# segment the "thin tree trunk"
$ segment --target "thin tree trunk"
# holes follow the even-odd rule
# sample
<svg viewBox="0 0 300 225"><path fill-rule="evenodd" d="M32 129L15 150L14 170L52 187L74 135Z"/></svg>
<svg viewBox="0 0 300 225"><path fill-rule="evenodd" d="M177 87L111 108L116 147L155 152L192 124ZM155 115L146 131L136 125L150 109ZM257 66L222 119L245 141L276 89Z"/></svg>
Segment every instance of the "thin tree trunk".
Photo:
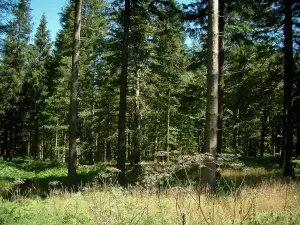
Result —
<svg viewBox="0 0 300 225"><path fill-rule="evenodd" d="M285 128L284 129L285 125L285 122L283 122L283 133L282 131L283 136L281 141L281 145L280 160L280 168L284 169L282 168L284 168L285 154L286 150L285 152L286 135Z"/></svg>
<svg viewBox="0 0 300 225"><path fill-rule="evenodd" d="M201 135L201 131L200 129L198 136L198 153L202 153L202 149L201 146L202 144L201 137L202 133Z"/></svg>
<svg viewBox="0 0 300 225"><path fill-rule="evenodd" d="M68 144L67 133L64 131L62 131L63 135L62 133L63 138L63 142L64 150L63 156L64 162L68 163L66 162L70 161L67 159L69 158L68 153Z"/></svg>
<svg viewBox="0 0 300 225"><path fill-rule="evenodd" d="M216 181L216 165L214 161L216 159L217 145L218 118L218 64L218 24L218 0L209 0L208 3L208 66L207 89L206 121L204 141L204 151L212 154L212 159L207 162L203 172L203 182L210 185L210 187L213 191L215 189Z"/></svg>
<svg viewBox="0 0 300 225"><path fill-rule="evenodd" d="M262 125L261 132L260 147L260 157L264 157L264 152L265 148L264 144L265 134L265 126L263 122Z"/></svg>
<svg viewBox="0 0 300 225"><path fill-rule="evenodd" d="M245 155L246 156L248 157L249 155L249 148L250 150L249 144L248 129L245 129L244 136L244 140L246 152Z"/></svg>
<svg viewBox="0 0 300 225"><path fill-rule="evenodd" d="M118 149L117 166L121 173L119 177L119 182L124 185L125 181L125 171L126 149L126 119L127 97L127 88L128 66L128 54L129 34L130 12L130 0L125 0L124 23L123 45L122 54L122 63L120 83L120 99L119 110L118 133Z"/></svg>
<svg viewBox="0 0 300 225"><path fill-rule="evenodd" d="M274 129L272 132L272 141L273 155L275 158L276 154L276 133Z"/></svg>
<svg viewBox="0 0 300 225"><path fill-rule="evenodd" d="M285 144L284 170L284 176L294 176L294 170L292 164L293 140L293 133L292 110L292 96L293 70L293 41L292 18L292 0L284 0L285 15L284 34L284 108L285 124L284 129L286 139Z"/></svg>
<svg viewBox="0 0 300 225"><path fill-rule="evenodd" d="M136 74L135 93L135 103L134 122L134 138L133 136L134 142L132 157L132 160L134 164L138 164L140 160L140 151L139 147L140 143L139 137L140 138L140 98L140 84L139 69Z"/></svg>
<svg viewBox="0 0 300 225"><path fill-rule="evenodd" d="M171 93L170 95L170 90L168 90L168 101L167 116L167 125L166 140L166 147L167 157L167 161L169 161L169 148L170 142L169 144L170 138L170 97Z"/></svg>
<svg viewBox="0 0 300 225"><path fill-rule="evenodd" d="M76 0L75 5L75 10L74 33L73 42L72 65L72 87L71 94L70 109L71 107L70 114L69 139L69 152L68 175L68 181L70 186L74 185L76 180L76 171L77 157L76 150L77 128L77 106L78 84L79 58L80 39L81 19L81 12L82 0Z"/></svg>
<svg viewBox="0 0 300 225"><path fill-rule="evenodd" d="M276 155L280 154L281 150L281 140L279 136L279 135L281 132L281 130L279 126L277 126L276 133L275 132L276 137L275 135L276 145L276 153L277 153Z"/></svg>
<svg viewBox="0 0 300 225"><path fill-rule="evenodd" d="M32 140L31 136L32 136L31 132L29 132L29 139L27 143L27 157L31 156L30 155L30 150L32 142L31 144L32 141L31 138Z"/></svg>
<svg viewBox="0 0 300 225"><path fill-rule="evenodd" d="M223 0L219 2L219 79L218 100L218 134L217 149L217 153L221 153L222 151L223 121L223 116L224 106L223 102L224 82L224 29L225 25L224 16L224 2Z"/></svg>
<svg viewBox="0 0 300 225"><path fill-rule="evenodd" d="M59 158L60 160L60 155L58 147L58 123L56 124L55 137L55 150L57 153L57 160L60 161Z"/></svg>
<svg viewBox="0 0 300 225"><path fill-rule="evenodd" d="M105 144L105 149L104 147L105 153L104 161L111 160L112 158L111 144L110 145L111 141L110 139L106 140L104 144ZM108 107L108 123L107 127L108 137L109 139L111 135L111 113L110 104Z"/></svg>
<svg viewBox="0 0 300 225"><path fill-rule="evenodd" d="M260 146L260 157L263 157L264 156L264 152L265 148L264 143L266 128L266 121L265 114L263 117L261 127L262 125L261 129L261 133Z"/></svg>
<svg viewBox="0 0 300 225"><path fill-rule="evenodd" d="M95 142L95 148L97 155L97 157L96 161L99 162L101 161L100 153L99 140L99 135L100 134L96 133Z"/></svg>
<svg viewBox="0 0 300 225"><path fill-rule="evenodd" d="M97 138L95 138L94 124L95 124L94 118L95 112L95 104L93 101L92 106L92 116L91 120L92 120L91 128L92 130L91 135L92 153L92 163L94 164L96 160L95 158L96 154L96 146ZM94 96L94 92L92 89L92 99Z"/></svg>

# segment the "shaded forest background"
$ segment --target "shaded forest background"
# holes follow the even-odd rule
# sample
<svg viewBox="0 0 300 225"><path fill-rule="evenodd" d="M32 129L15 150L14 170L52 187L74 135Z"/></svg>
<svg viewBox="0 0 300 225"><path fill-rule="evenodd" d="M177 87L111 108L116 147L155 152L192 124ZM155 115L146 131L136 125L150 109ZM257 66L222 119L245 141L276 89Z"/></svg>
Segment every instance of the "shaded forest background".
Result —
<svg viewBox="0 0 300 225"><path fill-rule="evenodd" d="M181 155L192 155L203 151L205 122L207 59L207 1L196 1L188 5L182 5L173 0L147 1L131 1L128 47L128 62L126 124L126 160L132 164L155 159L157 155L167 155L171 152ZM31 13L29 0L0 1L1 24L0 89L0 127L1 153L7 161L16 156L45 160L68 161L70 97L71 83L70 81L75 8L74 1L69 1L60 14L61 29L58 33L55 42L51 41L46 16L42 17L36 33L32 33ZM224 31L220 34L224 39L223 55L224 61L220 71L224 79L220 84L223 90L219 99L221 105L222 137L219 153L238 153L244 156L259 156L272 155L280 157L283 166L286 146L284 104L284 24L285 14L283 1L261 0L263 1L244 0L240 1L224 1L224 15L223 19ZM79 74L77 152L79 164L92 164L105 161L118 160L118 123L123 39L124 9L122 1L105 2L101 0L84 0L82 7L82 18ZM300 24L300 3L291 3L293 27L293 72L290 76L293 107L292 142L293 156L300 156Z"/></svg>

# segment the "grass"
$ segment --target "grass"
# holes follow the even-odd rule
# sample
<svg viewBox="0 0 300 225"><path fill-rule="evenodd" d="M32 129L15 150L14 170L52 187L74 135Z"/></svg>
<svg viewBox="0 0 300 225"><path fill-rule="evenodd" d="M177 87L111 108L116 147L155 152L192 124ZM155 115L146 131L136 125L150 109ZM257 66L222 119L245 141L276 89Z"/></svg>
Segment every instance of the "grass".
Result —
<svg viewBox="0 0 300 225"><path fill-rule="evenodd" d="M294 224L300 224L300 189L298 183L265 182L261 184L257 189L245 188L238 192L233 192L231 196L210 196L196 192L197 190L185 188L173 188L158 194L153 190L145 188L135 188L130 190L114 187L108 187L104 190L99 187L95 187L85 188L78 192L72 193L65 191L52 189L48 197L44 199L36 198L33 199L21 197L14 201L0 200L0 224L182 224L183 220L187 220L187 224Z"/></svg>
<svg viewBox="0 0 300 225"><path fill-rule="evenodd" d="M267 163L251 161L243 161L245 165L245 170L236 170L229 168L224 168L218 184L218 190L215 195L207 194L196 185L192 186L178 185L160 189L148 183L142 183L133 187L122 188L115 184L114 179L109 172L113 170L104 165L88 166L83 166L78 169L79 175L79 190L71 192L64 188L66 172L65 166L57 163L45 162L35 162L28 160L18 160L12 163L0 162L0 190L2 190L2 197L0 197L0 224L111 224L290 224L300 224L300 186L298 181L286 180L282 179L277 169L272 165L266 167ZM25 179L32 181L39 187L43 187L44 194L42 196L38 190L33 194L24 194L21 190ZM10 193L9 199L4 193ZM34 189L34 185L28 189Z"/></svg>
<svg viewBox="0 0 300 225"><path fill-rule="evenodd" d="M63 185L66 185L67 181L67 169L65 165L57 162L45 161L35 161L27 159L16 159L12 162L0 161L0 195L4 196L7 195L11 195L14 187L16 187L15 182L20 183L19 186L21 192L25 192L31 188L31 194L38 195L44 197L49 193L52 181L57 181ZM78 185L84 185L92 182L96 176L100 173L105 171L105 165L94 165L92 166L80 166L77 170L78 175L77 179Z"/></svg>

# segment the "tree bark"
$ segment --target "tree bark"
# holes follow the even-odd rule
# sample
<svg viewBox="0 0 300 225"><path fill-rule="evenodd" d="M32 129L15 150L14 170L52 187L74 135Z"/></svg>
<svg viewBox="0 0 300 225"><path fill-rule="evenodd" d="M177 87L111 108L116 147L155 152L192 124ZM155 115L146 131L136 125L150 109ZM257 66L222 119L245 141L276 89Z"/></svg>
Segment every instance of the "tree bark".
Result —
<svg viewBox="0 0 300 225"><path fill-rule="evenodd" d="M140 81L139 72L138 70L136 74L135 91L135 103L134 122L134 138L133 136L134 142L132 157L132 160L134 164L138 164L140 160L140 151L139 147L140 143L139 137L140 138L140 97Z"/></svg>
<svg viewBox="0 0 300 225"><path fill-rule="evenodd" d="M77 128L77 122L78 124L77 115L77 107L78 85L79 59L80 38L81 20L81 12L82 0L76 0L75 5L75 10L74 33L73 41L72 64L72 79L70 107L70 115L69 138L69 152L68 175L68 181L70 186L74 185L76 180L76 173L77 155L76 150Z"/></svg>
<svg viewBox="0 0 300 225"><path fill-rule="evenodd" d="M126 149L126 119L127 97L127 90L128 64L128 60L129 52L128 54L129 36L130 14L130 0L125 0L124 23L123 43L122 56L122 64L120 82L120 99L119 110L118 133L118 148L117 167L121 172L119 179L120 184L125 183L125 171Z"/></svg>
<svg viewBox="0 0 300 225"><path fill-rule="evenodd" d="M204 151L212 154L212 159L208 160L204 168L202 180L203 184L209 184L211 189L214 190L216 183L216 165L214 161L216 159L217 143L218 117L218 65L218 25L218 0L209 0L208 3L208 65L207 88L207 93L206 116L206 121L204 141Z"/></svg>
<svg viewBox="0 0 300 225"><path fill-rule="evenodd" d="M292 110L292 95L293 73L293 40L292 17L292 1L288 0L284 0L285 17L284 26L284 110L285 122L284 126L285 138L285 144L284 171L284 176L294 176L294 170L292 164L293 138L293 133Z"/></svg>
<svg viewBox="0 0 300 225"><path fill-rule="evenodd" d="M170 138L170 98L171 92L172 91L168 90L168 100L167 115L167 125L166 140L166 148L167 156L167 160L169 160L169 148L170 142L169 144Z"/></svg>
<svg viewBox="0 0 300 225"><path fill-rule="evenodd" d="M224 0L223 0L219 2L219 75L218 104L218 134L217 149L217 153L221 153L222 151L222 146L223 126L223 116L224 106L223 102L224 82L224 31L225 24L224 17Z"/></svg>

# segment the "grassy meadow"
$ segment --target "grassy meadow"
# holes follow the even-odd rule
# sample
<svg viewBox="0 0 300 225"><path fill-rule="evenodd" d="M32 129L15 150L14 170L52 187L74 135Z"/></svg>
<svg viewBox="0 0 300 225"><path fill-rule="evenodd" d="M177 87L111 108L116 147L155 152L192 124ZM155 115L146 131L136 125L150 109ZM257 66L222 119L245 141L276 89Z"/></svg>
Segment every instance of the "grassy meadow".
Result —
<svg viewBox="0 0 300 225"><path fill-rule="evenodd" d="M131 179L131 183L126 187L117 186L116 179L118 172L109 164L100 164L92 166L80 166L78 170L78 186L73 190L69 190L65 187L67 171L66 166L57 162L24 160L16 159L12 162L0 162L0 224L137 224L300 224L300 186L298 180L283 179L274 158L268 157L264 159L236 159L232 164L244 166L238 168L230 166L222 168L222 173L218 180L218 187L214 195L197 186L197 171L187 170L183 173L178 172L169 176L162 175L161 168L166 168L172 166L167 163L156 163L160 170L151 173L143 169L147 164L141 166L140 174L137 178L135 169L129 167L127 176ZM164 177L160 181L158 177Z"/></svg>

